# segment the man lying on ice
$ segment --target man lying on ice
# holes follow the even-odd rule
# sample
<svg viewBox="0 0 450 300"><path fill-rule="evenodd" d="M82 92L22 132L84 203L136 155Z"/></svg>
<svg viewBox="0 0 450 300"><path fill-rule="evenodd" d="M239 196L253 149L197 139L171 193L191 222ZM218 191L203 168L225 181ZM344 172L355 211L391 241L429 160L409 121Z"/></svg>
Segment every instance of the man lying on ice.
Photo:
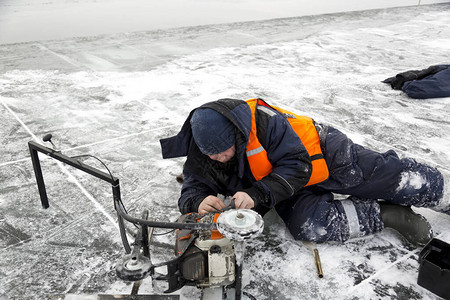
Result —
<svg viewBox="0 0 450 300"><path fill-rule="evenodd" d="M379 153L353 143L346 135L334 128L316 123L311 119L271 106L259 98L246 101L231 99L223 99L205 104L191 112L177 136L161 140L163 158L188 156L184 167L184 181L178 206L182 213L196 212L203 213L222 210L226 206L218 195L230 196L234 199L236 208L253 209L263 215L274 207L295 239L318 242L333 241L342 241L375 233L386 227L395 229L414 245L425 245L432 237L431 227L423 217L413 212L410 206L436 208L450 214L450 208L438 206L443 197L444 180L441 173L436 169L409 158L400 159L394 151ZM349 195L347 199L341 201L335 200L333 194Z"/></svg>

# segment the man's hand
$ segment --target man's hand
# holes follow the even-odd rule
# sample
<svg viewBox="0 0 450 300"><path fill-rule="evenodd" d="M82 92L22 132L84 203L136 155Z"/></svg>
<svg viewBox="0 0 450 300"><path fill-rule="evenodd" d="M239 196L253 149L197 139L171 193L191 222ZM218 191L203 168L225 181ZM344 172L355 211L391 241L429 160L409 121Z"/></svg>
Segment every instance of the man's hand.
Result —
<svg viewBox="0 0 450 300"><path fill-rule="evenodd" d="M255 203L254 202L254 201L247 193L243 192L238 192L234 194L233 198L235 202L235 207L238 209L249 209L254 208Z"/></svg>
<svg viewBox="0 0 450 300"><path fill-rule="evenodd" d="M198 208L198 213L203 214L214 211L214 210L221 211L227 206L222 202L222 200L215 196L210 195L205 198L200 204Z"/></svg>
<svg viewBox="0 0 450 300"><path fill-rule="evenodd" d="M200 204L198 208L198 213L203 214L208 213L214 211L222 211L226 206L221 199L215 196L210 195L205 198ZM233 199L236 209L249 209L254 208L254 201L247 193L243 192L238 192L234 194Z"/></svg>

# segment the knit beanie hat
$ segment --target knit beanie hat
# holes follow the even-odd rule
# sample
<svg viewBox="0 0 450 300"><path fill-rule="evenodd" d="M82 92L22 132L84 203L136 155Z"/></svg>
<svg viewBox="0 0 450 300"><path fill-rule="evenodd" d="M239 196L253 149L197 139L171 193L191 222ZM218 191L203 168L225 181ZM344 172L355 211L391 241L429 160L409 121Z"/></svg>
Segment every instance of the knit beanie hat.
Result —
<svg viewBox="0 0 450 300"><path fill-rule="evenodd" d="M193 135L195 142L202 153L206 155L211 155L220 153L232 147L235 143L235 139L234 126L226 117L214 110L209 108L200 108L195 110L190 121Z"/></svg>

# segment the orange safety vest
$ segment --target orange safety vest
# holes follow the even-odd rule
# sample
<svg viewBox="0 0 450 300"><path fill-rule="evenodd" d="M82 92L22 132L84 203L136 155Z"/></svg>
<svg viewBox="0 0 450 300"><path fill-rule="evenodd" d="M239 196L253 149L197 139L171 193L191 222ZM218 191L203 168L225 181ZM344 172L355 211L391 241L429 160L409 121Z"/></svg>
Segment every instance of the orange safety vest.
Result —
<svg viewBox="0 0 450 300"><path fill-rule="evenodd" d="M257 138L256 121L255 122L257 105L273 108L285 116L305 147L311 158L312 164L312 174L306 186L319 183L327 179L329 175L328 169L320 147L320 139L312 119L305 116L300 116L283 109L269 105L261 99L251 99L246 101L250 107L252 118L250 135L246 151L247 157L252 173L256 180L259 180L271 173L273 168L267 156L266 151Z"/></svg>

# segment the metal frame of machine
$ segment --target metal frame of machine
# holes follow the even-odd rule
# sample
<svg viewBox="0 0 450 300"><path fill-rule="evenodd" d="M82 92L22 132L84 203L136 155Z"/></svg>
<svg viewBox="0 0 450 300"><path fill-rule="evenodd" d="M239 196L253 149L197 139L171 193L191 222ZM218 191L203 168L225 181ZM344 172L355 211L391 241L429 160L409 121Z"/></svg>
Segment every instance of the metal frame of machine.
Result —
<svg viewBox="0 0 450 300"><path fill-rule="evenodd" d="M183 263L194 256L191 251L186 250L194 244L199 254L205 261L204 265L208 268L208 264L213 265L208 259L214 258L222 252L220 243L208 241L201 243L200 233L216 231L218 227L216 223L211 220L190 222L159 222L148 219L148 211L144 212L141 218L137 218L128 214L121 199L119 179L108 173L102 171L85 164L74 158L66 156L59 151L44 146L31 140L28 144L41 201L42 207L48 209L49 205L44 179L38 153L39 152L87 173L110 184L114 201L114 207L117 213L119 229L124 249L126 254L116 267L116 274L123 280L135 282L129 299L139 299L138 291L141 280L151 275L153 279L167 281L169 287L164 293L171 293L186 285L196 285L201 288L208 287L208 281L201 284L192 279L186 279L183 273ZM185 241L182 249L174 259L153 265L150 258L150 245L153 228L159 228L178 229L177 232L187 231L189 238ZM220 264L227 262L228 266L235 267L231 275L227 273L222 277L227 279L223 282L231 283L225 287L235 289L234 299L239 300L243 294L241 289L242 263L228 263L231 259L235 259L234 250L237 245L242 244L242 241L232 241L222 249L232 248L232 255L225 251L228 256L219 258ZM132 249L126 235L125 221L135 224L138 228ZM155 276L155 268L167 266L167 276ZM161 295L163 299L179 299L179 296ZM47 135L43 140L51 142L51 135ZM258 223L258 233L262 232L262 225ZM244 293L248 298L253 298L250 294ZM205 272L204 278L208 278L208 271ZM247 239L248 230L243 239ZM200 263L196 260L195 264Z"/></svg>

